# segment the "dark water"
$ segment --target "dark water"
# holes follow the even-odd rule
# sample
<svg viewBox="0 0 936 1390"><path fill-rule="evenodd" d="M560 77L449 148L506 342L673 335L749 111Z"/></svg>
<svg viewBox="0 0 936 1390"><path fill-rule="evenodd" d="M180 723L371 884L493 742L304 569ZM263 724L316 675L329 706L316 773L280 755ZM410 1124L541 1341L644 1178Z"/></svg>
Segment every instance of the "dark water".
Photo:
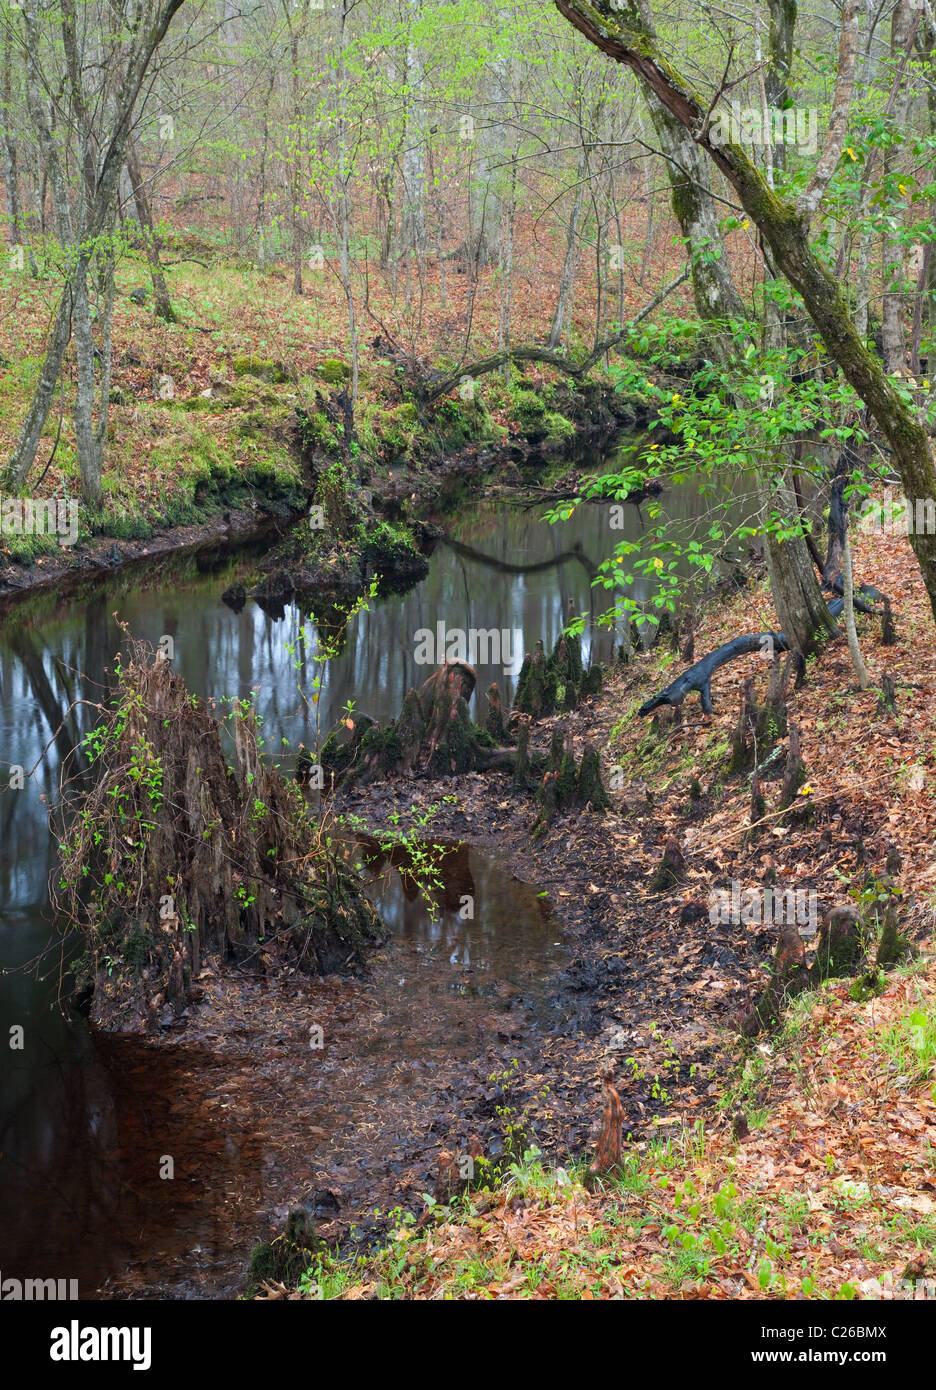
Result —
<svg viewBox="0 0 936 1390"><path fill-rule="evenodd" d="M55 1003L62 967L47 909L47 881L55 860L46 818L69 742L93 724L122 637L114 615L151 643L172 637L175 665L193 691L218 698L255 696L270 748L314 746L350 702L378 719L395 716L407 690L432 671L415 660L418 629L521 629L527 649L539 637L551 648L571 607L595 619L612 605L613 594L591 585L598 564L624 535L639 540L647 520L637 508L627 510L627 531L611 530L608 507L586 506L560 527L543 525L540 510L499 503L467 507L454 528L455 544L437 548L428 577L408 594L377 600L351 621L331 662L318 664L316 619L340 632L330 609L289 607L279 620L251 602L237 615L220 603L220 592L248 566L234 559L205 575L189 560L133 587L111 576L80 601L38 597L0 622L0 761L36 771L21 790L8 790L6 769L0 769L0 1037L5 1050L0 1110L0 1270L5 1276L80 1278L83 1294L130 1266L144 1266L146 1280L174 1288L197 1261L217 1262L236 1228L265 1211L269 1159L261 1137L225 1126L204 1104L221 1061L195 1048L153 1052L136 1040L93 1037L82 1022L66 1019ZM547 1026L561 949L535 889L515 882L492 859L454 854L436 919L394 873L378 897L395 942L386 965L376 969L369 1004L378 1022L359 1046L363 1084L376 1086L403 1063L475 1046L471 1013L521 1000L534 1026ZM320 1098L321 1124L337 1154L350 1120L346 1102L360 1090L351 1048L338 1079ZM708 504L688 485L666 497L667 511L687 521L704 518ZM159 1183L153 1174L161 1152L189 1155L189 1182ZM608 659L618 638L589 624L583 641L598 659ZM509 699L515 678L492 661L479 669L479 692L495 679ZM473 921L459 916L456 888L471 879L477 905ZM23 1050L5 1048L17 1024L25 1030ZM322 694L314 705L308 697L319 674Z"/></svg>

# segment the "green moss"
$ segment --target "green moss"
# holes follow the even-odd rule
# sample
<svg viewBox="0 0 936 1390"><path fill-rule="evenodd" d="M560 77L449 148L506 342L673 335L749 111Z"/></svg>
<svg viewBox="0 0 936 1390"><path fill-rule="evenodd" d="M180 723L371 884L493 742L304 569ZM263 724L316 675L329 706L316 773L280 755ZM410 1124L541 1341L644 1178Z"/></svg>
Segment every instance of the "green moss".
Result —
<svg viewBox="0 0 936 1390"><path fill-rule="evenodd" d="M284 383L289 381L289 375L283 364L251 355L234 358L233 369L236 378L250 376L260 380L276 383Z"/></svg>
<svg viewBox="0 0 936 1390"><path fill-rule="evenodd" d="M363 519L363 510L360 498L352 486L343 462L335 461L317 480L313 501L324 508L325 531L329 536L341 540L350 539L355 528Z"/></svg>
<svg viewBox="0 0 936 1390"><path fill-rule="evenodd" d="M11 561L29 568L39 556L56 554L59 550L58 541L54 536L43 534L41 535L12 535L0 537L0 543L9 552Z"/></svg>
<svg viewBox="0 0 936 1390"><path fill-rule="evenodd" d="M521 429L530 430L544 428L545 423L546 407L542 395L535 391L519 387L511 390L511 412Z"/></svg>
<svg viewBox="0 0 936 1390"><path fill-rule="evenodd" d="M439 403L434 413L434 423L440 446L445 452L452 452L472 442L485 442L496 438L497 429L480 395L476 394L472 402L459 399L446 399Z"/></svg>
<svg viewBox="0 0 936 1390"><path fill-rule="evenodd" d="M311 1217L299 1208L289 1213L284 1231L272 1241L258 1244L253 1249L249 1259L245 1292L250 1299L257 1294L264 1283L280 1283L294 1288L312 1262L319 1243L315 1234Z"/></svg>
<svg viewBox="0 0 936 1390"><path fill-rule="evenodd" d="M385 772L395 769L403 756L402 745L396 731L395 725L391 725L385 730L374 726L367 730L361 742L361 750L364 755L373 752L378 755L380 769Z"/></svg>
<svg viewBox="0 0 936 1390"><path fill-rule="evenodd" d="M559 412L555 411L547 411L543 417L543 424L546 430L546 438L551 441L564 441L574 438L576 432L574 424Z"/></svg>
<svg viewBox="0 0 936 1390"><path fill-rule="evenodd" d="M351 379L351 366L340 358L326 358L317 369L318 376L328 384L339 384Z"/></svg>
<svg viewBox="0 0 936 1390"><path fill-rule="evenodd" d="M260 406L279 406L282 402L273 390L261 380L251 375L244 375L237 381L226 398L226 405L230 408L237 409L241 408L254 409Z"/></svg>
<svg viewBox="0 0 936 1390"><path fill-rule="evenodd" d="M323 452L335 454L342 452L343 428L342 424L333 424L322 411L300 409L297 411L301 444L304 452Z"/></svg>
<svg viewBox="0 0 936 1390"><path fill-rule="evenodd" d="M408 528L383 520L374 528L363 528L363 539L362 552L365 558L378 568L382 565L395 565L402 559L416 559L418 552Z"/></svg>
<svg viewBox="0 0 936 1390"><path fill-rule="evenodd" d="M405 402L389 409L375 409L369 416L370 452L388 462L418 452L417 444L424 442L420 437L420 425L415 405Z"/></svg>
<svg viewBox="0 0 936 1390"><path fill-rule="evenodd" d="M104 536L122 540L149 540L153 534L153 526L141 516L129 514L114 515L105 514L95 529ZM167 524L173 524L170 505L169 513L164 517Z"/></svg>

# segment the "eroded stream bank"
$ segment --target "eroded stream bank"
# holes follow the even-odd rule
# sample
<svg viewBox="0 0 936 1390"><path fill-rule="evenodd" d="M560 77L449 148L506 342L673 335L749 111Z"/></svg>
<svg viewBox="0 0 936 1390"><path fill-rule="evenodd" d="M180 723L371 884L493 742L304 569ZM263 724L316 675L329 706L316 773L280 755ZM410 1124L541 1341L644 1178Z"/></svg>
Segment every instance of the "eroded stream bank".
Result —
<svg viewBox="0 0 936 1390"><path fill-rule="evenodd" d="M497 1078L518 1058L520 1101L532 1101L531 1138L550 1151L580 1150L596 1113L592 1090L609 1041L601 1033L601 999L625 965L600 963L612 892L627 890L626 843L590 818L553 832L542 853L524 858L530 807L495 776L441 787L416 784L367 789L348 801L366 822L459 796L432 824L454 841L483 841L513 857L530 889L474 850L469 872L482 886L475 922L417 923L413 904L388 901L395 934L362 981L316 981L294 992L256 979L207 980L213 997L157 1052L137 1040L97 1039L53 1008L55 970L41 979L19 972L50 940L45 881L54 861L43 798L54 797L62 746L49 735L76 696L98 701L120 638L113 613L151 644L172 636L175 662L191 688L209 697L255 696L270 745L314 746L317 726L331 728L348 698L378 719L394 716L407 689L426 674L414 662L414 633L443 616L449 627L519 628L528 647L539 637L551 647L571 606L595 616L614 596L590 586L596 567L618 539L601 507L585 507L563 528L548 528L533 511L505 503L467 508L459 523L456 547L439 546L426 579L407 594L384 598L356 618L323 675L321 699L313 712L297 692L315 674L314 625L331 614L284 603L281 613L249 603L236 614L219 597L246 565L220 556L214 573L202 573L196 560L135 585L119 574L89 594L83 607L51 596L2 628L1 726L5 760L39 769L25 790L2 797L2 928L4 1025L27 1021L28 1045L7 1078L1 1177L6 1210L23 1216L5 1232L3 1269L37 1276L39 1253L59 1276L80 1277L83 1293L105 1282L112 1293L225 1296L239 1285L250 1245L277 1224L289 1202L306 1193L327 1236L343 1240L372 1222L373 1207L420 1206L441 1147L460 1149L473 1132L496 1143L496 1110L506 1099ZM600 661L613 655L613 633L589 629L585 644ZM631 1110L635 1122L667 1105L642 1085ZM705 504L687 488L676 501L687 518L704 515ZM477 688L496 678L510 698L511 675L481 667ZM326 1047L318 1053L307 1045L311 1026L322 1026ZM168 1154L175 1161L175 1178L159 1179L159 1160ZM88 727L89 712L73 711L73 735ZM559 917L543 921L544 892ZM633 509L632 533L639 537L645 520ZM572 963L558 945L569 933Z"/></svg>

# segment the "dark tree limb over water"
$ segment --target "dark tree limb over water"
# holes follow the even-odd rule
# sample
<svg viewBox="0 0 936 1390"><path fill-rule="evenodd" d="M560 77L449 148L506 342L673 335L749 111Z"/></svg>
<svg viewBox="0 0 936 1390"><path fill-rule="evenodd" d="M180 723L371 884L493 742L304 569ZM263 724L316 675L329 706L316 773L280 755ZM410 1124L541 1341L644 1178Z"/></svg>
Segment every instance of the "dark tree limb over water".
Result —
<svg viewBox="0 0 936 1390"><path fill-rule="evenodd" d="M688 265L677 277L659 291L644 308L620 330L595 345L589 353L579 358L539 345L523 346L506 350L463 364L451 372L434 374L435 378L429 383L417 376L418 387L425 402L430 404L457 388L465 377L474 378L496 370L508 363L536 362L553 368L577 379L586 376L605 354L628 338L635 327L645 318L671 293L689 278L691 269ZM412 366L411 359L406 358L408 365Z"/></svg>

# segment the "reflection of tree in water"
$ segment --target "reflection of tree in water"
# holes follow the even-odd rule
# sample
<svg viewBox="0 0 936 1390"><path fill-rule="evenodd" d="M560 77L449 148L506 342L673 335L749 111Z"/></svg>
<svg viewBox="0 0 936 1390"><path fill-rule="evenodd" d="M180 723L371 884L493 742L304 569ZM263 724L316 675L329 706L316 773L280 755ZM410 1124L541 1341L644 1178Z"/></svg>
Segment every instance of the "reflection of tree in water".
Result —
<svg viewBox="0 0 936 1390"><path fill-rule="evenodd" d="M429 954L443 954L451 965L493 978L506 967L519 978L549 942L549 910L532 885L515 880L492 859L464 844L445 844L438 863L442 882L433 894L439 911L433 916L424 903L417 880L405 871L412 861L404 845L384 849L368 837L363 842L362 858L374 881L373 897L383 918L395 936L405 938ZM483 989L484 978L477 983Z"/></svg>

